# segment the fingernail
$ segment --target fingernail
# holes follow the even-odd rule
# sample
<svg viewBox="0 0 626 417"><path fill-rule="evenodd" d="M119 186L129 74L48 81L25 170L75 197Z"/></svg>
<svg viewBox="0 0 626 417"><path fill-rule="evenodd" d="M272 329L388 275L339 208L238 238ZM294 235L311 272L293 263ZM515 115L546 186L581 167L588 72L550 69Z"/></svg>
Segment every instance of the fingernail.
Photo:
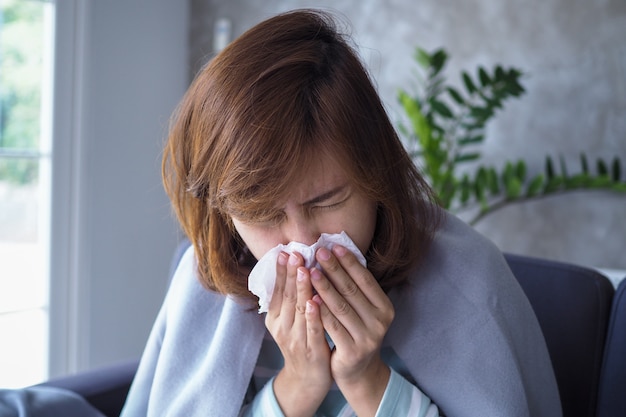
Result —
<svg viewBox="0 0 626 417"><path fill-rule="evenodd" d="M339 245L335 245L333 248L333 252L337 255L336 256L340 257L344 256L347 252L347 249L344 247Z"/></svg>
<svg viewBox="0 0 626 417"><path fill-rule="evenodd" d="M319 256L320 260L326 261L329 260L331 255L329 251L325 248L320 248L317 253L318 253L318 258Z"/></svg>
<svg viewBox="0 0 626 417"><path fill-rule="evenodd" d="M288 260L288 256L286 253L282 252L280 252L278 258L278 263L283 266L287 264Z"/></svg>
<svg viewBox="0 0 626 417"><path fill-rule="evenodd" d="M307 301L306 304L306 312L309 313L313 312L314 308L311 301Z"/></svg>
<svg viewBox="0 0 626 417"><path fill-rule="evenodd" d="M289 256L289 264L293 265L297 265L299 261L297 256L293 253Z"/></svg>
<svg viewBox="0 0 626 417"><path fill-rule="evenodd" d="M312 268L310 273L311 275L311 279L316 281L321 279L322 277L321 273L318 269L314 268Z"/></svg>

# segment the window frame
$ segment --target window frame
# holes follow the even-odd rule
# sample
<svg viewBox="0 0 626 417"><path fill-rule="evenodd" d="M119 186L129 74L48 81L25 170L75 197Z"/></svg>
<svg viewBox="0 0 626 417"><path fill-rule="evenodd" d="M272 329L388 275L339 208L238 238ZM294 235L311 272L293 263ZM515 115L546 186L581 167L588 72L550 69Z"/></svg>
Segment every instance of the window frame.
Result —
<svg viewBox="0 0 626 417"><path fill-rule="evenodd" d="M49 343L49 376L53 377L79 371L86 358L80 357L85 341L80 341L80 337L87 330L89 321L85 314L89 309L84 308L88 294L88 280L80 278L89 259L79 256L85 252L78 249L83 235L82 224L81 196L83 192L83 179L84 125L85 82L87 55L87 21L89 2L78 0L56 0L55 8L52 131L51 217L50 240Z"/></svg>

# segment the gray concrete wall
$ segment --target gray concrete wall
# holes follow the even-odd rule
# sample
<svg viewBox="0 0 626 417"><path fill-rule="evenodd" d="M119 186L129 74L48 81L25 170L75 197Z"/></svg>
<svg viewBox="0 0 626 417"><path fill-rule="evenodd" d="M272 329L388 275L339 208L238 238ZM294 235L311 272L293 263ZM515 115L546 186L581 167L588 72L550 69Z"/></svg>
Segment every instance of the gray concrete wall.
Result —
<svg viewBox="0 0 626 417"><path fill-rule="evenodd" d="M460 69L474 70L480 64L490 68L496 64L519 67L528 75L523 81L528 93L521 100L510 102L489 128L488 138L483 151L488 162L498 165L509 159L525 158L528 162L531 173L541 171L546 155L563 155L569 163L570 171L579 169L578 158L581 151L593 158L617 155L626 163L626 3L619 0L586 1L578 0L479 1L442 0L337 0L333 1L267 0L260 2L241 0L191 0L191 66L196 70L211 56L213 23L219 18L231 19L234 37L259 21L278 12L300 7L318 7L339 12L350 22L355 40L393 120L400 120L402 116L396 101L398 88L411 88L413 64L411 57L415 47L419 45L429 50L442 46L452 55L446 75L452 80L457 80ZM610 268L626 268L626 197L599 192L582 192L511 206L484 219L476 227L506 251Z"/></svg>

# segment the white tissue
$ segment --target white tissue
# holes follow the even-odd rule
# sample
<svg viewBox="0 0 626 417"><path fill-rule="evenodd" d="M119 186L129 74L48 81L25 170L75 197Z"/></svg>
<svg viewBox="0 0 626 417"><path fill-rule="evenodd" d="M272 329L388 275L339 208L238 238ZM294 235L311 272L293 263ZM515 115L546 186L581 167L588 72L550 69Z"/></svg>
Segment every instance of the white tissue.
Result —
<svg viewBox="0 0 626 417"><path fill-rule="evenodd" d="M334 245L338 244L343 246L354 254L362 265L366 267L366 261L363 255L358 248L343 230L340 234L332 234L322 233L317 242L310 246L297 242L291 242L286 245L280 244L267 252L257 263L251 272L248 279L248 287L251 292L259 297L259 313L267 312L270 303L274 288L276 275L276 264L278 255L283 251L290 254L294 252L300 253L304 260L304 266L309 269L314 266L320 268L315 259L315 253L318 248L324 247L331 250Z"/></svg>

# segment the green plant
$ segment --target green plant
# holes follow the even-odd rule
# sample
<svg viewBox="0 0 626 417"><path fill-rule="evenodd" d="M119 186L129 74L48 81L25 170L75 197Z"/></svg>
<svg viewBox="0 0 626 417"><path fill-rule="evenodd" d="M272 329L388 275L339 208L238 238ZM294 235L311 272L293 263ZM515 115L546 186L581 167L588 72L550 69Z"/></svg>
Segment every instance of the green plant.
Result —
<svg viewBox="0 0 626 417"><path fill-rule="evenodd" d="M1 33L0 42L0 181L15 184L27 184L37 180L39 160L35 158L23 157L19 154L38 155L40 146L42 101L43 60L45 42L44 31L44 9L38 2L15 0L4 0L0 6Z"/></svg>
<svg viewBox="0 0 626 417"><path fill-rule="evenodd" d="M521 159L504 163L503 167L486 166L481 164L480 145L484 142L486 126L508 99L520 97L525 91L521 83L522 72L514 68L504 68L498 65L491 72L480 65L475 76L462 70L461 77L463 91L447 83L442 71L448 59L447 53L440 48L431 54L418 47L414 57L421 70L418 74L419 92L413 95L403 89L399 93L399 100L408 120L408 126L400 125L400 131L417 147L412 156L433 188L440 204L445 208L456 211L477 206L477 213L468 223L474 224L487 215L507 205L569 191L585 189L600 189L626 193L626 180L622 180L621 161L616 157L610 163L601 159L597 159L595 172L590 169L589 160L585 154L581 154L581 171L573 175L569 173L563 156L558 158L558 168L550 155L546 156L544 173L528 176L526 161Z"/></svg>

